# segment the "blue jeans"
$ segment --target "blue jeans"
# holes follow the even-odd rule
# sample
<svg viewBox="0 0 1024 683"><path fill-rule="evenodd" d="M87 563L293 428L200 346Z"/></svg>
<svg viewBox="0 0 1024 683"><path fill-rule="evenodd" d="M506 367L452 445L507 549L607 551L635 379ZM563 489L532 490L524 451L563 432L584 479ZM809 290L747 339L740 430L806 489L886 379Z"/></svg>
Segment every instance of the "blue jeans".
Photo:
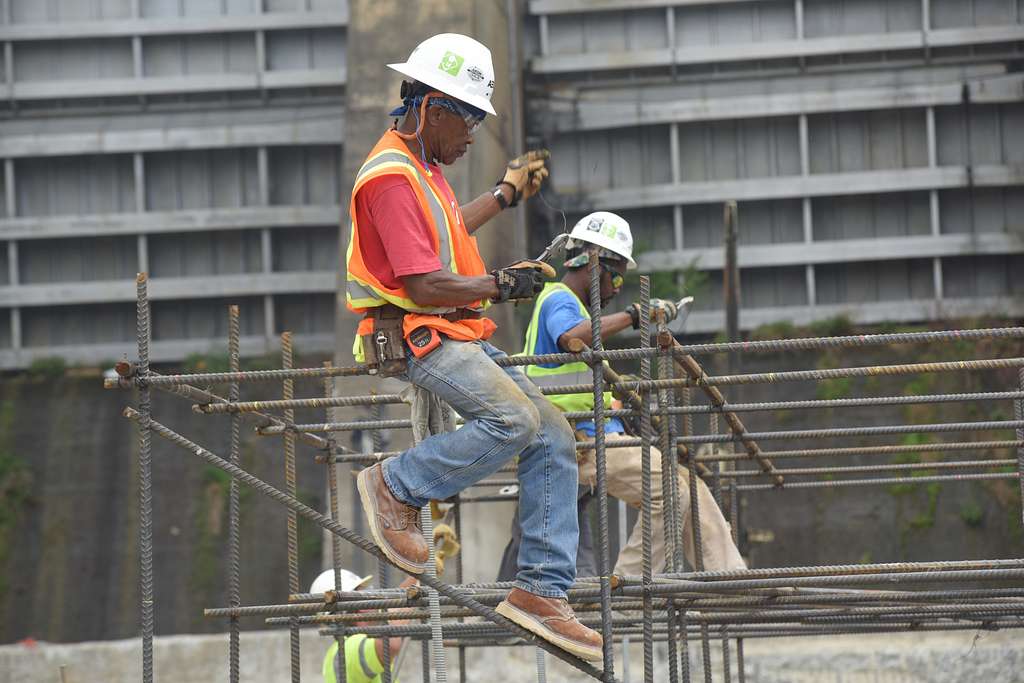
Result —
<svg viewBox="0 0 1024 683"><path fill-rule="evenodd" d="M455 432L433 435L383 463L383 477L394 496L406 504L422 508L431 499L446 499L494 472L514 457L519 455L517 474L520 486L519 519L522 530L516 585L524 590L546 597L564 597L574 580L579 531L576 512L577 470L574 434L561 412L550 403L519 367L500 367L491 360L507 355L487 342L459 342L444 337L441 346L420 360L409 354L408 381L439 396L465 419L465 424Z"/></svg>

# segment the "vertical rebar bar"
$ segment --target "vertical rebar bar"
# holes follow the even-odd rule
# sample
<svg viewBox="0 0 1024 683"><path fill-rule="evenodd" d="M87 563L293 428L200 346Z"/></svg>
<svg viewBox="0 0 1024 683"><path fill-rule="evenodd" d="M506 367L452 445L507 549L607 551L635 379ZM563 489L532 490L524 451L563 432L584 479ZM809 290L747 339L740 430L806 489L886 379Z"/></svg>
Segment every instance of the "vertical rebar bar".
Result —
<svg viewBox="0 0 1024 683"><path fill-rule="evenodd" d="M606 680L614 675L614 647L612 631L608 504L604 414L604 375L603 362L599 360L592 364L594 391L595 452L597 477L599 524L599 563L601 594L601 610L604 676ZM603 275L599 260L600 249L595 247L589 251L590 299L590 309L592 333L592 348L597 351L604 351L601 335L601 282Z"/></svg>
<svg viewBox="0 0 1024 683"><path fill-rule="evenodd" d="M382 644L382 665L384 669L382 673L382 683L392 683L392 656L390 644L390 638L385 638ZM377 560L378 584L381 588L387 588L390 581L390 566L382 557ZM380 430L371 430L371 452L381 452L384 448L384 439ZM383 407L379 404L373 404L370 408L371 418L375 421L380 421L383 417Z"/></svg>
<svg viewBox="0 0 1024 683"><path fill-rule="evenodd" d="M675 482L676 476L674 438L674 421L670 419L669 408L669 392L660 389L657 393L657 402L660 419L660 447L662 458L662 478L661 485L663 512L663 530L665 546L665 563L669 571L676 572L682 569L679 551L680 547L678 524L678 492ZM667 648L670 683L677 683L679 674L677 643L678 624L680 613L674 600L670 599L667 602ZM671 358L663 353L658 355L658 372L660 380L668 378L668 372L675 368ZM659 331L663 330L663 322L659 321ZM662 351L667 351L670 347L664 347ZM663 342L659 337L659 346Z"/></svg>
<svg viewBox="0 0 1024 683"><path fill-rule="evenodd" d="M289 510L287 516L287 556L289 593L300 592L298 560L298 534L297 515L293 510ZM283 433L286 494L297 498L297 487L295 465L295 433L290 429ZM291 683L301 683L300 634L297 620L293 618L290 625ZM284 331L281 336L282 368L288 370L293 368L293 353L291 332ZM284 379L282 395L285 400L292 400L294 396L294 382L290 379ZM283 411L284 423L290 428L294 424L294 410L289 408Z"/></svg>
<svg viewBox="0 0 1024 683"><path fill-rule="evenodd" d="M690 524L694 555L695 570L699 572L704 571L704 564L699 501L699 483L695 460L695 452L691 451L690 456L687 460L687 466L689 481L690 503ZM701 640L702 666L705 683L712 683L710 634L706 622L701 622L700 626ZM682 392L683 400L685 405L690 405L690 393L689 388L685 387ZM692 436L692 415L688 414L684 417L688 423L688 431Z"/></svg>
<svg viewBox="0 0 1024 683"><path fill-rule="evenodd" d="M737 481L734 477L730 482L730 509L729 520L732 538L734 545L739 549L739 494ZM742 638L736 638L736 645L737 673L738 683L745 683L744 654L744 642Z"/></svg>
<svg viewBox="0 0 1024 683"><path fill-rule="evenodd" d="M721 634L720 640L722 649L723 677L724 683L731 683L731 667L728 630L727 625L723 625L720 630ZM723 507L723 500L720 474L723 465L721 461L713 463L713 493L716 504L721 511ZM709 418L709 434L716 436L719 432L719 417L717 413L710 413Z"/></svg>
<svg viewBox="0 0 1024 683"><path fill-rule="evenodd" d="M462 533L461 494L457 494L455 497L452 511L454 523L454 530L457 539L462 539ZM458 650L458 656L459 678L460 683L466 683L466 647L460 643ZM461 585L463 582L464 571L462 553L460 552L455 557L455 583ZM463 623L464 619L460 617L458 622Z"/></svg>
<svg viewBox="0 0 1024 683"><path fill-rule="evenodd" d="M439 597L437 591L429 587L425 589L428 597L429 621L431 629L431 648L436 683L447 683L447 669L440 613ZM422 529L428 545L428 560L425 575L437 578L436 563L436 550L433 537L433 521L429 504L421 508L420 512Z"/></svg>
<svg viewBox="0 0 1024 683"><path fill-rule="evenodd" d="M240 607L240 516L239 483L235 477L230 478L228 513L228 604L232 607ZM228 353L229 371L240 372L240 332L239 309L238 305L229 305L228 310ZM240 629L238 617L231 617L229 627L229 683L238 683L240 662ZM229 463L240 465L240 430L242 417L240 413L235 412L230 414L230 438ZM229 384L228 400L236 403L240 397L240 387L238 381Z"/></svg>
<svg viewBox="0 0 1024 683"><path fill-rule="evenodd" d="M535 648L537 679L538 683L546 683L546 667L544 655L544 651L540 648Z"/></svg>
<svg viewBox="0 0 1024 683"><path fill-rule="evenodd" d="M151 414L151 401L150 390L145 381L149 371L149 347L151 335L151 325L147 286L148 276L145 272L137 274L137 325L139 394L138 399L138 411L142 417L140 424L139 461L139 544L140 566L140 612L142 647L142 683L152 683L154 675L153 660L154 612L152 522L152 466L151 433L147 425Z"/></svg>
<svg viewBox="0 0 1024 683"><path fill-rule="evenodd" d="M330 518L335 521L339 521L339 501L337 481L337 465L334 459L335 441L329 432L326 436L327 445L326 460L328 487L328 502L330 509ZM331 550L335 590L342 590L341 570L342 560L342 553L341 538L331 533ZM338 647L339 667L340 676L345 676L346 661L345 656L345 642L344 635L336 632L335 639ZM390 677L389 638L384 638L384 656L383 660L384 670L381 675L383 683L390 683ZM332 397L335 392L335 381L333 377L325 377L323 384L325 396ZM329 423L336 420L336 408L330 406L325 408L325 417ZM322 365L326 368L332 367L331 361L325 361Z"/></svg>
<svg viewBox="0 0 1024 683"><path fill-rule="evenodd" d="M1024 525L1024 446L1019 446L1017 449L1018 479L1021 496L1021 521ZM1024 421L1024 400L1014 400L1015 412L1015 419L1018 421ZM1019 370L1018 379L1021 390L1024 391L1024 368ZM1019 441L1024 440L1024 429L1016 429L1016 436Z"/></svg>
<svg viewBox="0 0 1024 683"><path fill-rule="evenodd" d="M643 603L643 639L644 679L645 683L654 683L653 633L653 610L651 588L653 584L652 551L652 484L651 447L653 439L649 389L643 387L640 391L641 403L641 436L642 494L641 515L642 551ZM643 275L640 279L640 346L645 349L650 347L650 284L649 277ZM640 360L640 378L645 382L651 379L651 359L645 355Z"/></svg>

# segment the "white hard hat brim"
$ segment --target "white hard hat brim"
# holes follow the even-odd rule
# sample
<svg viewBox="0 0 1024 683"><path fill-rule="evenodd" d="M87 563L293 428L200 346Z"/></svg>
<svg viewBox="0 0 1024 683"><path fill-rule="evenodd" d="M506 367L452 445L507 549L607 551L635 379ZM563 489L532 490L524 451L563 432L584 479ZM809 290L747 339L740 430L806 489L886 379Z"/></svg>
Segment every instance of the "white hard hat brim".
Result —
<svg viewBox="0 0 1024 683"><path fill-rule="evenodd" d="M615 254L621 258L627 261L627 270L633 270L638 267L637 263L632 257L612 249L601 243L593 241L582 236L578 236L566 241L565 248L570 249L580 247L585 244L589 244L598 246L607 251Z"/></svg>
<svg viewBox="0 0 1024 683"><path fill-rule="evenodd" d="M408 77L437 89L439 91L447 94L446 89L447 85L434 73L435 69L426 69L419 65L404 62L400 63L388 64L388 67ZM478 96L459 97L451 95L457 99L480 109L492 115L498 116L491 103L486 97Z"/></svg>
<svg viewBox="0 0 1024 683"><path fill-rule="evenodd" d="M373 575L367 575L360 578L351 590L357 590L363 587L368 584L373 577Z"/></svg>

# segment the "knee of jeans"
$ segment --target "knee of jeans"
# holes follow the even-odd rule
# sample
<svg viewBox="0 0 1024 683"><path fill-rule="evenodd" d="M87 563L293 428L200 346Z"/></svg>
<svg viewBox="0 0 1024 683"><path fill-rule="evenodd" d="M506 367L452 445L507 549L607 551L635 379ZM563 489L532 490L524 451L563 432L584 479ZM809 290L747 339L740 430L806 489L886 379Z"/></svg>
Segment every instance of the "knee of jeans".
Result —
<svg viewBox="0 0 1024 683"><path fill-rule="evenodd" d="M565 453L569 455L569 459L574 469L576 466L576 441L574 433L566 420L559 414L557 420L553 420L548 424L546 424L547 432L550 436L554 450L559 453Z"/></svg>
<svg viewBox="0 0 1024 683"><path fill-rule="evenodd" d="M509 440L515 442L520 449L525 448L536 435L540 427L540 418L537 408L525 397L523 401L517 402L516 406L503 415L508 434Z"/></svg>

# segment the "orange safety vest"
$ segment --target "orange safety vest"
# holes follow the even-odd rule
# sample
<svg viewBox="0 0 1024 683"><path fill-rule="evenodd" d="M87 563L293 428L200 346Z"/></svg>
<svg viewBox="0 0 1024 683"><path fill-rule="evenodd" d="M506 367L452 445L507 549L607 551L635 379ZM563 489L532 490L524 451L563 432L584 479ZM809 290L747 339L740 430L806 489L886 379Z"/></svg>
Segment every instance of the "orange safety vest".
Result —
<svg viewBox="0 0 1024 683"><path fill-rule="evenodd" d="M369 180L386 175L400 175L408 181L418 200L424 217L434 232L434 248L444 270L467 276L480 276L487 272L477 246L476 238L466 232L459 207L446 201L434 175L415 161L404 143L394 130L389 130L382 136L357 173L349 208L350 224L350 239L347 251L347 281L346 304L349 310L359 313L390 303L410 312L404 319L404 334L406 338L413 330L424 326L433 328L455 340L470 341L490 338L497 327L492 320L485 318L450 321L438 315L455 311L457 307L420 306L413 301L404 287L390 288L381 283L364 263L356 217L356 199L359 191ZM373 319L368 317L361 321L357 330L353 351L357 361L362 362L361 335L373 333ZM488 301L478 301L467 307L480 310L489 305Z"/></svg>

